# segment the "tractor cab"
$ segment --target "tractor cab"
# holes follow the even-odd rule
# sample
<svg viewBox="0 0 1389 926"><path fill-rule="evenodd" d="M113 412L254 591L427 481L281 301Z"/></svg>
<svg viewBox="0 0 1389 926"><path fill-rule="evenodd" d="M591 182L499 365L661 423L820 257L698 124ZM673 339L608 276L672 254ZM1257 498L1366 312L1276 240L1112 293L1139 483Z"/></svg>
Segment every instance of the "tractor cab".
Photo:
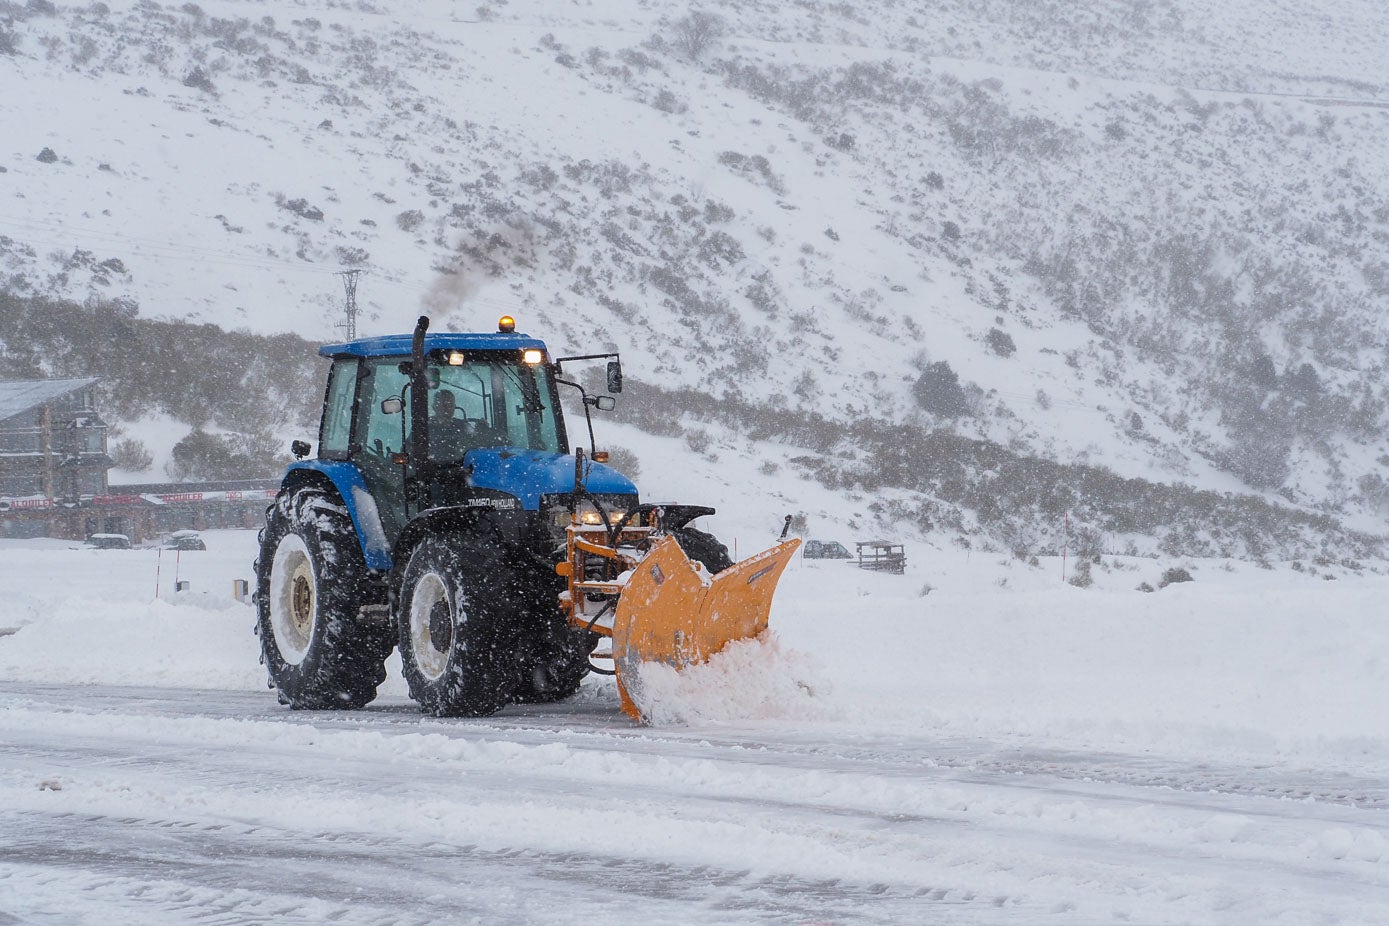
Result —
<svg viewBox="0 0 1389 926"><path fill-rule="evenodd" d="M333 359L319 439L319 462L346 462L360 477L363 493L342 493L364 535L375 536L373 521L379 521L379 546L384 553L394 546L408 522L424 510L463 506L535 512L546 506L567 505L574 483L574 458L567 453L568 437L559 399L560 368L541 341L515 332L514 323L505 317L497 333L437 333L369 338L323 347L320 353ZM587 487L624 511L636 503L636 487L623 476L599 464L589 464ZM585 407L612 408L610 396L591 399L584 393ZM356 502L368 498L374 511L361 510Z"/></svg>

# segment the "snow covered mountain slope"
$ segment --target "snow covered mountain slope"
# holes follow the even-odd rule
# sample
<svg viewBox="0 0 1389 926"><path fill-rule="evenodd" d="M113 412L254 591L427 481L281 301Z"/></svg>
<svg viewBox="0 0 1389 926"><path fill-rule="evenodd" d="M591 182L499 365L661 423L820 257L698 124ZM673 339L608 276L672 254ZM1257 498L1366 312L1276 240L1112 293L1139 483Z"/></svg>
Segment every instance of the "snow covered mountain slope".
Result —
<svg viewBox="0 0 1389 926"><path fill-rule="evenodd" d="M560 350L619 347L640 379L853 422L863 419L982 438L1022 453L1223 491L1259 491L1375 523L1389 496L1379 461L1389 452L1384 305L1389 293L1389 171L1382 145L1389 95L1378 74L1389 46L1389 11L1367 0L1306 7L1280 1L1117 0L1085 5L998 0L905 4L611 2L567 4L499 0L463 10L440 3L53 3L0 4L0 83L0 189L0 273L11 291L133 299L142 313L331 340L341 336L342 269L360 269L361 332L405 331L421 310L452 327L488 327L505 310Z"/></svg>

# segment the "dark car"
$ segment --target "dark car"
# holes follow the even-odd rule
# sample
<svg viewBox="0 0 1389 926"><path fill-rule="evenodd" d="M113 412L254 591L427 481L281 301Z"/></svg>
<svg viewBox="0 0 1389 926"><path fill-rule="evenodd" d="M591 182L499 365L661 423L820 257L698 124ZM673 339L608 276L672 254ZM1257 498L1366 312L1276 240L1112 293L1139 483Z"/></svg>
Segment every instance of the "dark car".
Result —
<svg viewBox="0 0 1389 926"><path fill-rule="evenodd" d="M821 558L842 559L849 559L853 556L841 543L834 541L807 540L803 548L803 557L817 559Z"/></svg>
<svg viewBox="0 0 1389 926"><path fill-rule="evenodd" d="M163 548L185 551L195 550L200 551L206 550L206 545L198 532L193 530L181 530L168 535L163 542Z"/></svg>
<svg viewBox="0 0 1389 926"><path fill-rule="evenodd" d="M132 544L130 539L126 534L103 533L89 535L86 541L86 546L96 549L132 549Z"/></svg>

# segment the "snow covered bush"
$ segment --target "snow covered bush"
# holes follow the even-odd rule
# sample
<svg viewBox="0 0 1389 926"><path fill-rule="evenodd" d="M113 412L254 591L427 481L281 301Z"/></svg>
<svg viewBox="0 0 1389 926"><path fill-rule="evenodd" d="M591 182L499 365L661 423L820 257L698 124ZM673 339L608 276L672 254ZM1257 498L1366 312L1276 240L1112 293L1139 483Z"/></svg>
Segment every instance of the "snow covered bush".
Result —
<svg viewBox="0 0 1389 926"><path fill-rule="evenodd" d="M1011 336L997 328L991 328L986 337L987 346L996 355L1006 358L1016 352L1016 346Z"/></svg>
<svg viewBox="0 0 1389 926"><path fill-rule="evenodd" d="M1194 581L1193 577L1187 569L1180 567L1171 567L1164 571L1158 583L1158 588L1164 588L1169 585L1174 584Z"/></svg>
<svg viewBox="0 0 1389 926"><path fill-rule="evenodd" d="M210 93L216 93L216 89L206 71L200 66L196 66L186 74L182 81L184 86Z"/></svg>

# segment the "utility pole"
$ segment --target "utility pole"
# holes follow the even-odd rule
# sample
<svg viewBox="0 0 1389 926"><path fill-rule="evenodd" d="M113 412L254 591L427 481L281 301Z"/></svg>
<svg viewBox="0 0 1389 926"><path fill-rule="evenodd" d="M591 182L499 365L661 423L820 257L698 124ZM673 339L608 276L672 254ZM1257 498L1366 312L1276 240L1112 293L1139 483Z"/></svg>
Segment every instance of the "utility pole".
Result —
<svg viewBox="0 0 1389 926"><path fill-rule="evenodd" d="M345 311L346 321L345 325L347 340L356 340L356 321L358 310L356 299L356 292L358 277L362 271L358 269L349 269L335 273L342 278L345 291Z"/></svg>

